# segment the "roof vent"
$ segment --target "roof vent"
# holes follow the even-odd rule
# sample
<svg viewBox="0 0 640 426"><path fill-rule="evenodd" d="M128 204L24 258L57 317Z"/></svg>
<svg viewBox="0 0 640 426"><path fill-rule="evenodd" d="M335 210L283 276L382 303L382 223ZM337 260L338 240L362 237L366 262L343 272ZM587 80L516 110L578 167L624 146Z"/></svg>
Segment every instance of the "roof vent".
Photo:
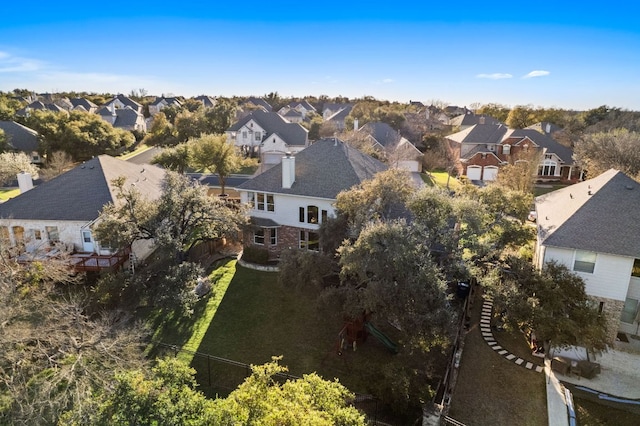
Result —
<svg viewBox="0 0 640 426"><path fill-rule="evenodd" d="M588 195L592 195L592 191L590 189L588 192Z"/></svg>
<svg viewBox="0 0 640 426"><path fill-rule="evenodd" d="M635 188L631 185L625 185L625 188L628 190L632 190Z"/></svg>

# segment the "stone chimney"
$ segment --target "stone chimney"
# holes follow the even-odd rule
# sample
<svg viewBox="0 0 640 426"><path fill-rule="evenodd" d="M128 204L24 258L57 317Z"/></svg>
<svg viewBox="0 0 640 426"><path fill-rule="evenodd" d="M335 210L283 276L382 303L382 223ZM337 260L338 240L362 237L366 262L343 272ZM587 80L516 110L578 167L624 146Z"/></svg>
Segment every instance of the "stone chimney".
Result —
<svg viewBox="0 0 640 426"><path fill-rule="evenodd" d="M34 187L33 182L33 180L31 174L23 171L17 175L18 184L19 188L21 194L26 192Z"/></svg>
<svg viewBox="0 0 640 426"><path fill-rule="evenodd" d="M290 189L295 181L295 157L291 155L291 152L287 152L281 163L282 167L282 187L285 189Z"/></svg>

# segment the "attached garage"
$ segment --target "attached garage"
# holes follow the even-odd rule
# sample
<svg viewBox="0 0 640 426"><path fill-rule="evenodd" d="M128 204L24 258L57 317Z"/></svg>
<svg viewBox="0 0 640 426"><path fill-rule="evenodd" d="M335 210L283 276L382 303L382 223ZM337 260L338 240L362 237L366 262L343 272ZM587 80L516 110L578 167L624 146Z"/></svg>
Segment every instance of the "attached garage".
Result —
<svg viewBox="0 0 640 426"><path fill-rule="evenodd" d="M496 166L485 166L483 172L483 180L486 181L492 181L496 180L498 172L498 167Z"/></svg>
<svg viewBox="0 0 640 426"><path fill-rule="evenodd" d="M481 166L469 165L471 166L467 166L466 175L469 180L481 180L482 171L482 167Z"/></svg>

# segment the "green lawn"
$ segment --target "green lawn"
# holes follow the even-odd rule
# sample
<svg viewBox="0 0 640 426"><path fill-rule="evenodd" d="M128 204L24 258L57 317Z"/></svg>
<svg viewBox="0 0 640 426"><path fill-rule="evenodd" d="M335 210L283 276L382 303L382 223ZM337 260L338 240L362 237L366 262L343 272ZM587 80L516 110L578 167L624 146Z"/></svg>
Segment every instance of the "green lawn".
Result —
<svg viewBox="0 0 640 426"><path fill-rule="evenodd" d="M433 185L437 185L443 188L447 188L447 180L449 185L449 189L454 190L458 188L462 184L455 177L451 176L450 179L447 171L431 171L421 174L421 175L426 184L433 186Z"/></svg>
<svg viewBox="0 0 640 426"><path fill-rule="evenodd" d="M534 196L536 197L565 187L569 185L563 184L539 184L535 186L534 187Z"/></svg>
<svg viewBox="0 0 640 426"><path fill-rule="evenodd" d="M0 189L0 200L5 201L16 196L20 194L20 192L19 188L2 188L4 189Z"/></svg>
<svg viewBox="0 0 640 426"><path fill-rule="evenodd" d="M352 391L360 393L371 393L368 385L377 374L382 365L401 361L402 357L392 354L379 342L371 337L355 351L349 350L338 357L337 350L338 334L343 324L341 317L337 312L318 308L314 290L304 292L279 284L276 273L260 272L238 266L233 261L225 264L225 272L215 288L213 297L199 305L193 319L186 321L170 317L154 318L153 326L157 329L154 339L198 352L247 364L261 364L271 360L272 356L283 356L282 364L288 366L290 374L300 376L307 373L316 372L326 379L337 378ZM201 390L211 396L231 392L244 378L248 372L244 367L212 361L201 355L192 356L191 364L196 370ZM374 320L375 325L393 338L393 332ZM148 353L152 356L160 353L153 347ZM187 361L191 359L184 351L180 356Z"/></svg>
<svg viewBox="0 0 640 426"><path fill-rule="evenodd" d="M128 152L117 157L122 160L126 160L141 153L153 148L152 146L143 145L139 145L134 151Z"/></svg>
<svg viewBox="0 0 640 426"><path fill-rule="evenodd" d="M471 328L465 339L465 344L458 377L453 394L449 415L455 419L468 425L547 425L546 391L544 374L526 369L499 355L487 345L481 335L478 324L480 314L481 302L478 298L474 304ZM517 336L507 337L505 330L502 341L518 346L526 343Z"/></svg>

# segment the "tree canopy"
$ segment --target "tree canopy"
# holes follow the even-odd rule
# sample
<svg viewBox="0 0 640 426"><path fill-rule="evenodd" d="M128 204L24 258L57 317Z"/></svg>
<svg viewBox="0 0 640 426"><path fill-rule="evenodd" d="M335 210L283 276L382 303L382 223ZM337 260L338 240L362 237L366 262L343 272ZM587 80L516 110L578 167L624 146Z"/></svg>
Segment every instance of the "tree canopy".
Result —
<svg viewBox="0 0 640 426"><path fill-rule="evenodd" d="M594 177L611 168L615 168L636 179L640 179L640 133L626 130L628 129L616 129L608 132L601 132L585 135L576 144L574 152L577 159L581 165L587 172L589 177Z"/></svg>
<svg viewBox="0 0 640 426"><path fill-rule="evenodd" d="M506 320L516 328L533 330L540 340L549 341L556 346L579 345L594 349L601 350L605 348L608 340L605 317L598 312L598 307L586 293L584 281L577 275L564 266L553 262L547 263L540 272L528 261L510 255L499 265L493 268L483 280L492 295L497 306L504 308Z"/></svg>
<svg viewBox="0 0 640 426"><path fill-rule="evenodd" d="M260 425L269 426L292 425L327 425L364 426L366 418L354 408L349 406L346 402L354 396L337 381L328 381L313 373L301 378L280 383L274 376L286 372L286 368L278 364L277 359L269 363L252 367L252 374L235 390L228 397L211 400L195 389L194 370L175 359L160 360L150 373L139 370L131 371L118 375L115 390L100 403L99 412L92 424L105 425L153 424L160 425Z"/></svg>
<svg viewBox="0 0 640 426"><path fill-rule="evenodd" d="M177 259L184 259L189 249L199 242L234 235L245 220L242 208L238 206L231 206L220 200L207 194L207 189L187 176L168 171L162 185L162 192L158 200L145 199L135 187L126 188L122 179L115 182L118 192L118 203L105 206L101 213L95 230L98 240L111 242L116 247L125 247L139 240L153 240L154 244L166 252L174 254Z"/></svg>
<svg viewBox="0 0 640 426"><path fill-rule="evenodd" d="M30 173L34 179L38 177L38 170L37 166L33 165L29 156L22 152L5 152L0 154L0 184L5 184L16 180L19 173L23 172Z"/></svg>

